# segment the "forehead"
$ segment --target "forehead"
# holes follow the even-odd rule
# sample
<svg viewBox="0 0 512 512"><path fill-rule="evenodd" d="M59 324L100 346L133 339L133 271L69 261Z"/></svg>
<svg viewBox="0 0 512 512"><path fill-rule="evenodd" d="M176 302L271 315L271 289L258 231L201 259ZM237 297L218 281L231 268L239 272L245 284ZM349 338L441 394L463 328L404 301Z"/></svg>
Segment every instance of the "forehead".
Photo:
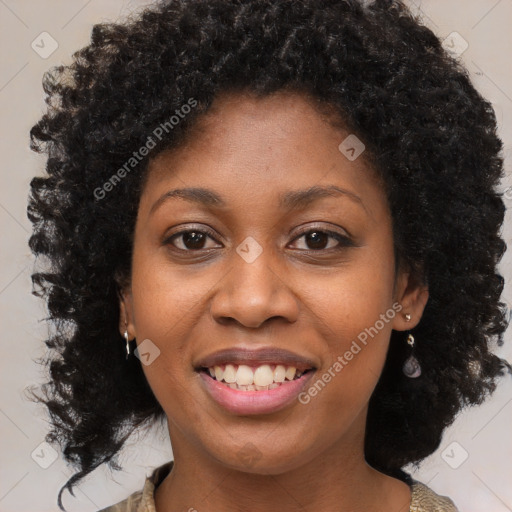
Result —
<svg viewBox="0 0 512 512"><path fill-rule="evenodd" d="M328 143L333 136L339 139L339 134L348 133L341 118L332 107L304 93L298 92L278 91L270 95L260 96L249 92L223 93L216 97L208 111L198 119L191 129L183 147L201 146L206 150L213 145L235 148L236 136L245 138L247 149L259 147L260 151L271 150L285 143L288 148L299 150L308 146L306 138L311 138L313 130Z"/></svg>
<svg viewBox="0 0 512 512"><path fill-rule="evenodd" d="M249 198L271 197L274 192L280 196L289 189L332 184L348 189L357 190L364 195L373 188L373 193L382 193L382 186L363 152L357 159L349 159L340 149L340 144L349 137L354 137L343 125L341 119L324 108L319 108L315 101L304 95L286 92L281 92L263 97L246 94L227 94L216 98L208 112L200 118L189 131L185 143L176 149L163 152L150 162L148 179L144 193L151 193L157 189L161 192L166 187L207 186L221 191L232 198L239 196L242 204Z"/></svg>

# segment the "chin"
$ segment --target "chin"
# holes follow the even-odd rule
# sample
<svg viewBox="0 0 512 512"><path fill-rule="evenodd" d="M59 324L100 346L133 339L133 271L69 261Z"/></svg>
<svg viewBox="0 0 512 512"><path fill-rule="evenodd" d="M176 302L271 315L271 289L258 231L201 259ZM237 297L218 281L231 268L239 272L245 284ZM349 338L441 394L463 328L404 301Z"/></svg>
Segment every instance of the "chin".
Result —
<svg viewBox="0 0 512 512"><path fill-rule="evenodd" d="M280 475L297 469L304 465L310 459L305 457L304 453L298 452L297 447L304 444L300 442L294 443L287 446L280 445L278 452L274 449L275 443L269 443L269 446L261 446L261 442L257 445L249 441L244 444L233 449L233 446L227 447L219 453L210 453L216 461L230 469L244 473L264 475ZM219 451L217 446L215 452Z"/></svg>

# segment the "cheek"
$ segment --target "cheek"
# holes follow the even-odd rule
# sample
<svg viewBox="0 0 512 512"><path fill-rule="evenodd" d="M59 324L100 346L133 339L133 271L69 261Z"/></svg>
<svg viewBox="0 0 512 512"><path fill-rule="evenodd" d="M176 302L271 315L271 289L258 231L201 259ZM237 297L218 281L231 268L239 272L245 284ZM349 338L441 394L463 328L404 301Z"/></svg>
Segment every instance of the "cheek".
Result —
<svg viewBox="0 0 512 512"><path fill-rule="evenodd" d="M383 332L384 338L388 337L391 330L391 324L389 316L393 317L395 313L393 307L393 294L395 275L392 248L382 244L379 251L368 248L361 250L358 258L353 260L347 268L340 268L325 278L323 283L316 282L307 293L312 296L316 311L321 314L325 324L329 326L331 343L333 350L339 345L340 351L345 348L347 341L357 338L359 334L377 325L377 330ZM388 316L383 324L381 319L387 312Z"/></svg>
<svg viewBox="0 0 512 512"><path fill-rule="evenodd" d="M191 283L187 286L179 272L171 272L170 267L155 253L136 246L133 257L131 286L133 319L137 344L150 340L159 356L148 365L143 365L143 370L159 402L162 397L158 396L161 387L168 390L172 380L179 387L180 379L174 379L183 375L190 365L185 353L186 343L196 307L201 299L201 291Z"/></svg>
<svg viewBox="0 0 512 512"><path fill-rule="evenodd" d="M402 307L393 300L394 270L394 261L392 255L392 246L389 251L369 252L352 266L350 272L342 269L325 279L325 282L310 288L308 292L310 305L314 305L313 312L323 330L322 334L326 344L325 366L317 372L305 400L313 399L321 393L324 397L316 402L318 407L341 406L353 411L362 408L368 401L379 378L385 361L394 318Z"/></svg>
<svg viewBox="0 0 512 512"><path fill-rule="evenodd" d="M157 343L165 343L165 348L172 343L186 342L186 334L194 324L201 312L209 290L220 277L199 269L195 272L172 265L159 253L141 251L135 252L133 261L132 284L134 319L138 338L145 337L152 339Z"/></svg>

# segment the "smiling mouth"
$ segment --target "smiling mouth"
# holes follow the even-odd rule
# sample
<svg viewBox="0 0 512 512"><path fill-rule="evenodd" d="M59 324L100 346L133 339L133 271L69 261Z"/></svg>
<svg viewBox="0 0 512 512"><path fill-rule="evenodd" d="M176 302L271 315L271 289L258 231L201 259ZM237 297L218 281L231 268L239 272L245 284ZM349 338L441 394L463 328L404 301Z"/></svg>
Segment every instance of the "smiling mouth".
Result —
<svg viewBox="0 0 512 512"><path fill-rule="evenodd" d="M295 366L278 364L263 364L255 366L251 366L243 364L228 363L211 367L203 367L198 370L207 374L213 379L233 389L244 391L262 391L275 389L290 381L297 380L314 368L307 368L299 371Z"/></svg>

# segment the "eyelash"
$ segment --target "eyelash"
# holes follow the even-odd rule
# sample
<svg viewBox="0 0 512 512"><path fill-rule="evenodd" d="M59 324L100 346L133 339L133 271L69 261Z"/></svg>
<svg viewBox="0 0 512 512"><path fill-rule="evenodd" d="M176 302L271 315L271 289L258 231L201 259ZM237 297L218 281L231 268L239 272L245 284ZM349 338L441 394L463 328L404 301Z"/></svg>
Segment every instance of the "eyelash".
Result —
<svg viewBox="0 0 512 512"><path fill-rule="evenodd" d="M315 253L340 250L344 248L351 247L355 245L349 237L333 231L319 228L309 227L297 235L292 241L293 242L311 233L319 233L324 234L338 241L338 246L325 249L298 249L305 253ZM196 229L192 228L175 233L168 237L163 241L164 245L172 245L176 250L189 253L198 252L210 249L182 249L177 247L173 244L173 240L188 233L195 233L204 234L208 236L217 243L214 232L206 228Z"/></svg>

